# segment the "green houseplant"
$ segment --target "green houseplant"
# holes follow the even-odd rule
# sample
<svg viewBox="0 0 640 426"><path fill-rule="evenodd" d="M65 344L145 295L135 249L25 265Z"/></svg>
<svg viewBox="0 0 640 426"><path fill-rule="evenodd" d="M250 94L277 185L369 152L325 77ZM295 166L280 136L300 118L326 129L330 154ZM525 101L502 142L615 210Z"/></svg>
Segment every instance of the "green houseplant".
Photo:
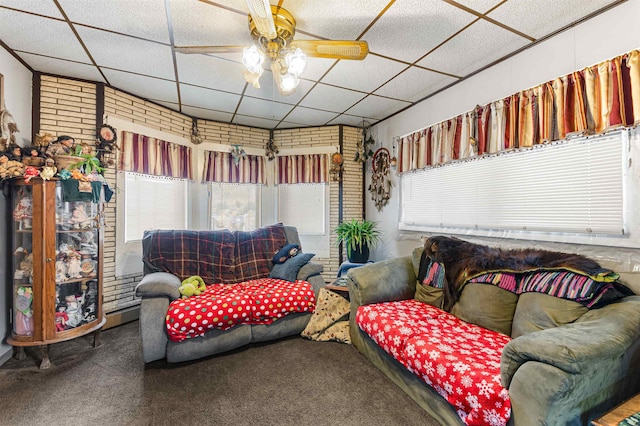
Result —
<svg viewBox="0 0 640 426"><path fill-rule="evenodd" d="M338 237L338 244L343 243L346 248L348 258L350 262L357 263L366 263L369 256L369 250L377 245L381 238L380 231L377 227L377 223L372 221L352 219L351 221L346 221L339 224L335 231Z"/></svg>

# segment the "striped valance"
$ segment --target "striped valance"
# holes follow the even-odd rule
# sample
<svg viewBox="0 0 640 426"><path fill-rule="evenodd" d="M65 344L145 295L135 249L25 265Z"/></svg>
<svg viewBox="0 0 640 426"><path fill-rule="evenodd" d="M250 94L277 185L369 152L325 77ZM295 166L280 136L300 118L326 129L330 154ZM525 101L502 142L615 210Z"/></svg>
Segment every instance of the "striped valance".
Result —
<svg viewBox="0 0 640 426"><path fill-rule="evenodd" d="M525 148L565 138L570 135L601 133L610 129L640 124L640 50L635 50L628 53L558 78L491 103L403 137L398 140L398 158L397 169L399 173L480 155L518 148Z"/></svg>
<svg viewBox="0 0 640 426"><path fill-rule="evenodd" d="M265 160L263 156L249 155L240 158L238 163L234 162L233 156L229 152L209 151L205 151L205 161L202 182L241 183L266 184L265 165Z"/></svg>
<svg viewBox="0 0 640 426"><path fill-rule="evenodd" d="M320 183L324 183L328 181L328 154L309 154L307 155L300 155L278 156L277 161L276 184Z"/></svg>
<svg viewBox="0 0 640 426"><path fill-rule="evenodd" d="M188 179L192 179L192 149L186 146L130 132L123 131L119 157L119 170L151 175Z"/></svg>

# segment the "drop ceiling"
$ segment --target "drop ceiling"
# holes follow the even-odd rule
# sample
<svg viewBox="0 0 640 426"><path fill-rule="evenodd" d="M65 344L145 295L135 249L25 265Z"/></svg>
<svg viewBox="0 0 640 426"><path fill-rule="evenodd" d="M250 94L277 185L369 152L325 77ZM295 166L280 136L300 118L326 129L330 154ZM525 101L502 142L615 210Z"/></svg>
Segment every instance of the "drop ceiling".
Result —
<svg viewBox="0 0 640 426"><path fill-rule="evenodd" d="M272 0L270 4L282 6L292 13L297 22L295 39L343 39L368 41L370 53L363 61L310 58L297 91L289 96L279 95L267 65L258 90L244 80L240 53L186 54L175 52L174 46L210 45L252 45L248 26L248 8L245 0L214 1L206 0L0 0L0 43L32 71L103 83L197 118L269 129L278 129L341 124L356 126L374 124L549 36L621 3L608 0Z"/></svg>

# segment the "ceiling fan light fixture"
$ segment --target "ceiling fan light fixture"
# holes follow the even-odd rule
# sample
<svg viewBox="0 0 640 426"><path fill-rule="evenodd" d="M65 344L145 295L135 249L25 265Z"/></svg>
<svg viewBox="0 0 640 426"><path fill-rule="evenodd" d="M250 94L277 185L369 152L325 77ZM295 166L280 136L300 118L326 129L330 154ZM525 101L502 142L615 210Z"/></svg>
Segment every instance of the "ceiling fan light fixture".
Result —
<svg viewBox="0 0 640 426"><path fill-rule="evenodd" d="M252 45L251 47L243 49L243 53L242 60L243 64L250 73L259 74L261 75L263 70L263 64L265 60L264 54L258 49L256 45Z"/></svg>
<svg viewBox="0 0 640 426"><path fill-rule="evenodd" d="M285 58L285 62L287 66L288 72L296 76L300 76L304 70L306 66L306 55L298 47L295 51L286 53Z"/></svg>
<svg viewBox="0 0 640 426"><path fill-rule="evenodd" d="M289 94L294 92L297 87L299 83L299 80L297 76L289 72L288 72L284 74L283 73L279 87L280 86L281 91L285 94Z"/></svg>
<svg viewBox="0 0 640 426"><path fill-rule="evenodd" d="M251 15L256 18L254 21L256 28L259 33L270 39L273 39L277 37L277 33L272 15L271 6L269 0L246 0Z"/></svg>

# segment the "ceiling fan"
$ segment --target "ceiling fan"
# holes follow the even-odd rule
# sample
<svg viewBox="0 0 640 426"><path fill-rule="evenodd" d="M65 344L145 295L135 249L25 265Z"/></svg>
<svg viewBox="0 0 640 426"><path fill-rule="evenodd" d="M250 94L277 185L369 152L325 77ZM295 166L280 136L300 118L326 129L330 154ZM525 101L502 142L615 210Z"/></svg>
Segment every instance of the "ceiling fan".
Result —
<svg viewBox="0 0 640 426"><path fill-rule="evenodd" d="M354 40L294 40L296 22L292 14L282 7L270 5L269 0L246 0L250 13L248 17L250 33L256 44L250 47L244 46L175 46L175 52L190 54L197 53L225 53L243 51L242 61L246 69L243 74L248 83L252 83L254 87L259 88L259 79L263 71L263 65L267 58L271 62L270 66L278 89L284 95L288 95L294 92L299 82L299 78L306 65L306 56L324 58L354 60L363 60L369 52L367 42Z"/></svg>

